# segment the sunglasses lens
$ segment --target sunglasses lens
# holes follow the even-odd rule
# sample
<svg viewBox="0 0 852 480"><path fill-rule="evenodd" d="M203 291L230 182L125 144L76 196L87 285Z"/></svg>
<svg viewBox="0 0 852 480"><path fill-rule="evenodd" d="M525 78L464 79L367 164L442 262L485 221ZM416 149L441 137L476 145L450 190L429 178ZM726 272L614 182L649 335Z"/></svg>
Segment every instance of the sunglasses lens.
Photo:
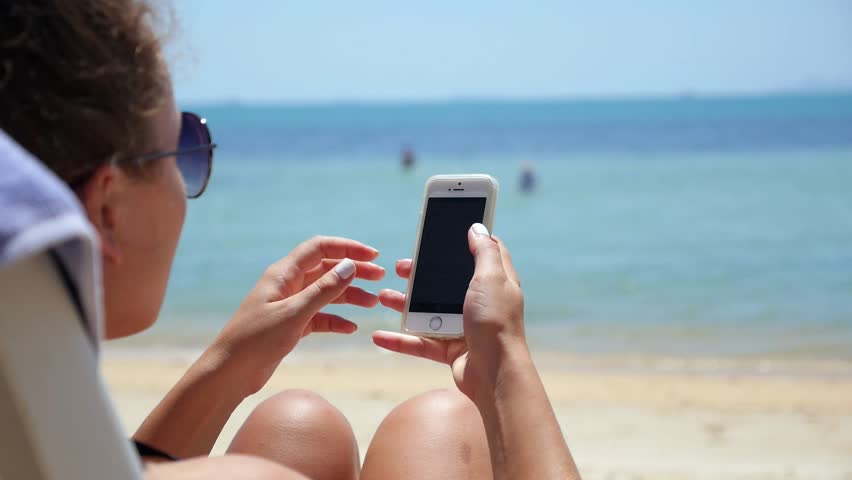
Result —
<svg viewBox="0 0 852 480"><path fill-rule="evenodd" d="M201 150L183 154L177 156L177 165L184 179L187 196L191 198L199 196L205 187L210 174L212 150ZM200 117L185 111L182 115L182 122L179 143L180 150L188 150L211 143L208 129Z"/></svg>

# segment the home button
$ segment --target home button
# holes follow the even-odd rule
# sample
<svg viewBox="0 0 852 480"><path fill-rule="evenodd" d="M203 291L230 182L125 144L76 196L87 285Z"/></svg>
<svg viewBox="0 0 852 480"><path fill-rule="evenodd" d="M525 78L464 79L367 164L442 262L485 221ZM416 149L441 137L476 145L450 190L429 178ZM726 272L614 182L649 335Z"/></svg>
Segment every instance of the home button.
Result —
<svg viewBox="0 0 852 480"><path fill-rule="evenodd" d="M435 331L439 330L441 328L442 324L442 318L438 316L437 316L430 318L429 324L430 328Z"/></svg>

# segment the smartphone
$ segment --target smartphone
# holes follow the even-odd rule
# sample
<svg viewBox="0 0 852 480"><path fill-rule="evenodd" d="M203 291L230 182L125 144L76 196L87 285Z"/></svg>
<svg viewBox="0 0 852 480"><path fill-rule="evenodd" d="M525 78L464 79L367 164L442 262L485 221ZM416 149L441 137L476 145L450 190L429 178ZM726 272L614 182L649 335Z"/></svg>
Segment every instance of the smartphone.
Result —
<svg viewBox="0 0 852 480"><path fill-rule="evenodd" d="M463 175L440 175L429 178L426 184L418 231L402 320L402 330L413 335L442 338L455 338L463 336L463 306L466 293L474 272L474 260L469 248L467 235L472 223L482 223L491 231L499 186L495 178L486 174L467 174Z"/></svg>

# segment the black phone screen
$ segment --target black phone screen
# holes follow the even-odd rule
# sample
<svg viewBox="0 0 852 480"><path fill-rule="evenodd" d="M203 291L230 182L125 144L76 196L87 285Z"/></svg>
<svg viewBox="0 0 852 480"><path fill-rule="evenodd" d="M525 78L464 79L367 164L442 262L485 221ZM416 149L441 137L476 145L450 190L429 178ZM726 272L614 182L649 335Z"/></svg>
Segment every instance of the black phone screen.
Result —
<svg viewBox="0 0 852 480"><path fill-rule="evenodd" d="M426 209L409 309L411 312L444 313L461 314L467 289L474 272L474 260L468 245L467 232L473 223L481 223L484 217L486 197L465 197L463 198L429 198Z"/></svg>

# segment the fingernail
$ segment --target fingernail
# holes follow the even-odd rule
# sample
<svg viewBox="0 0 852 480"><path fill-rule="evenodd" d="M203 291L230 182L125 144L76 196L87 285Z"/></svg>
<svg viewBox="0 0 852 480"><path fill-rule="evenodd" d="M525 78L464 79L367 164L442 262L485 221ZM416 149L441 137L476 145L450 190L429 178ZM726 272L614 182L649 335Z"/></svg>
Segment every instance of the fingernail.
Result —
<svg viewBox="0 0 852 480"><path fill-rule="evenodd" d="M472 228L473 232L478 236L488 236L490 235L488 230L483 224L479 223L473 223Z"/></svg>
<svg viewBox="0 0 852 480"><path fill-rule="evenodd" d="M356 268L354 262L350 259L346 258L340 262L336 265L334 269L336 274L342 279L347 279L352 276L355 272Z"/></svg>

